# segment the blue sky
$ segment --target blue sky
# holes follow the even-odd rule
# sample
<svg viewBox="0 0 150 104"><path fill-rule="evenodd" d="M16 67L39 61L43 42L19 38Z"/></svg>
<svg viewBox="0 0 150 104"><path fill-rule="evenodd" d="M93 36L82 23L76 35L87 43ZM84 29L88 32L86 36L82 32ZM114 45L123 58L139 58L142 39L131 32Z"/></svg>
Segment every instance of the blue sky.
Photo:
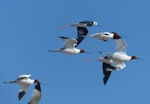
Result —
<svg viewBox="0 0 150 104"><path fill-rule="evenodd" d="M150 14L149 15L150 6L149 8L150 1L146 0L140 0L136 1L126 0L122 1L118 0L73 0L75 1L67 0L0 0L0 45L1 49L0 54L0 69L1 77L0 82L16 79L20 74L31 74L33 79L39 79L42 83L42 97L40 104L92 104L140 104L144 103L146 104L150 103L149 99L150 93L150 77L149 75L150 71L148 67L150 50L148 46L150 44L149 40L150 26L149 22ZM70 28L62 29L56 27L58 26L67 25L86 20L90 20L97 21L104 28L96 27L88 28L89 32L88 35L99 32L107 31L110 32L114 31L119 33L124 38L128 45L127 52L130 55L136 55L144 60L136 60L125 63L128 65L124 70L113 72L106 86L103 85L103 81L102 66L100 62L92 61L87 61L86 58L96 58L102 56L97 51L110 52L114 52L115 46L114 41L105 42L88 37L80 44L78 48L82 48L92 53L93 54L81 54L72 56L59 53L49 53L48 50L62 47L64 41L57 36L64 36L76 38L76 28ZM30 98L31 91L34 86L31 86L29 90L22 100L18 102L17 98L19 86L17 85L10 85L0 84L1 100L4 104L27 104Z"/></svg>

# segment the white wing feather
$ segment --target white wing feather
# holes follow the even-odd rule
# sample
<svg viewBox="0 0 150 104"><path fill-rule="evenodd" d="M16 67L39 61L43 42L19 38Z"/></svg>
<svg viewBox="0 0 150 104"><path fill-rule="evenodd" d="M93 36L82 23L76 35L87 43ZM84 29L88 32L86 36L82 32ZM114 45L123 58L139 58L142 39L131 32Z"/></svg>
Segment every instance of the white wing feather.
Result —
<svg viewBox="0 0 150 104"><path fill-rule="evenodd" d="M127 45L126 42L122 39L116 39L114 40L116 43L116 52L124 52L125 54Z"/></svg>
<svg viewBox="0 0 150 104"><path fill-rule="evenodd" d="M113 38L113 34L109 32L101 32L99 33L94 34L90 35L94 38L96 38L102 40L107 41L111 38Z"/></svg>
<svg viewBox="0 0 150 104"><path fill-rule="evenodd" d="M77 40L70 38L68 39L63 39L65 40L64 47L65 48L74 48L77 43Z"/></svg>
<svg viewBox="0 0 150 104"><path fill-rule="evenodd" d="M32 75L28 74L30 75L20 75L19 78L24 77L28 78Z"/></svg>

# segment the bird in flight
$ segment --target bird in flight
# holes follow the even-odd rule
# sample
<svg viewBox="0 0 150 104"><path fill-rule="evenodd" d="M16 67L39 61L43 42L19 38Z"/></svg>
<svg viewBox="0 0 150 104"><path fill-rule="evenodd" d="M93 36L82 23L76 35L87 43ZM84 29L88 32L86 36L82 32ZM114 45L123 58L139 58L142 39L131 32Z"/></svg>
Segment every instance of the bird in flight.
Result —
<svg viewBox="0 0 150 104"><path fill-rule="evenodd" d="M15 83L19 85L20 87L18 96L18 100L21 100L22 98L26 93L30 85L35 83L39 83L39 80L35 79L36 80L28 78L32 75L21 75L15 80L7 82L3 82L3 83L7 83L7 84L11 83Z"/></svg>
<svg viewBox="0 0 150 104"><path fill-rule="evenodd" d="M77 39L77 45L74 47L76 47L81 43L88 33L88 31L87 27L98 26L98 22L94 21L81 21L83 22L75 23L72 24L68 27L77 27L77 36L76 41ZM60 28L64 28L69 26L60 26Z"/></svg>
<svg viewBox="0 0 150 104"><path fill-rule="evenodd" d="M106 84L110 76L112 71L116 70L120 70L125 68L126 66L125 62L135 59L138 59L137 56L129 56L126 52L127 45L126 43L118 33L114 32L110 33L111 32L103 32L101 33L96 35L92 35L96 38L97 38L101 40L108 41L109 39L113 39L115 41L116 45L116 49L114 53L110 53L106 54L104 58L98 58L98 61L102 61L103 63L102 62L103 75L104 73L103 81L106 86Z"/></svg>
<svg viewBox="0 0 150 104"><path fill-rule="evenodd" d="M62 48L53 50L47 50L50 52L59 52L71 55L75 54L84 53L89 53L85 51L86 50L76 48L75 46L76 46L78 41L75 39L61 36L59 37L65 40L64 46Z"/></svg>

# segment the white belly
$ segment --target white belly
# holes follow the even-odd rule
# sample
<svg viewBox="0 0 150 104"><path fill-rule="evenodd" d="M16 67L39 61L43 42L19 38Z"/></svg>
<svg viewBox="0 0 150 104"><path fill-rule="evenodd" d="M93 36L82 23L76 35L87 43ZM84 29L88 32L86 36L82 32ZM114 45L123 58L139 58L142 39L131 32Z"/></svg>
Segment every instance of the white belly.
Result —
<svg viewBox="0 0 150 104"><path fill-rule="evenodd" d="M131 57L124 53L118 52L116 52L110 56L116 60L126 62L124 61L128 61L132 58Z"/></svg>
<svg viewBox="0 0 150 104"><path fill-rule="evenodd" d="M70 49L68 48L61 51L66 54L70 54L71 55L80 53L80 50L76 49Z"/></svg>

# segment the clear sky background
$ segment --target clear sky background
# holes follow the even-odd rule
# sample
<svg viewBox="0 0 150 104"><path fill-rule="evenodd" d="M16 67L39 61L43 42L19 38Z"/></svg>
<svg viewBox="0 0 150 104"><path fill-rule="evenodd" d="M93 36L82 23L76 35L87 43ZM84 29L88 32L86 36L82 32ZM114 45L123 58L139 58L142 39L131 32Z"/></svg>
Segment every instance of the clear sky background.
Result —
<svg viewBox="0 0 150 104"><path fill-rule="evenodd" d="M42 97L40 104L150 104L150 71L149 67L150 61L149 62L150 44L149 40L150 36L150 5L150 0L102 0L0 0L0 46L1 47L0 54L0 71L1 75L0 82L13 80L22 74L32 74L31 79L39 79L42 83ZM136 55L144 60L135 60L126 63L127 67L120 71L113 72L106 86L103 85L103 80L102 65L100 62L92 61L87 61L86 58L96 58L102 56L97 52L102 51L107 53L110 52L114 52L115 48L114 41L111 40L107 43L90 37L86 38L78 47L87 50L93 54L81 54L72 56L59 53L51 53L47 51L50 49L56 49L62 47L64 41L57 36L64 36L76 38L77 32L75 27L67 28L63 29L57 28L57 26L68 25L86 20L97 21L104 28L96 27L88 27L89 35L94 33L107 31L110 32L114 31L119 33L124 38L128 45L127 52L130 55ZM31 92L34 86L31 86L27 93L20 102L17 98L19 86L15 84L11 84L9 85L1 83L0 86L0 94L1 92L0 101L4 104L25 104L29 101Z"/></svg>

